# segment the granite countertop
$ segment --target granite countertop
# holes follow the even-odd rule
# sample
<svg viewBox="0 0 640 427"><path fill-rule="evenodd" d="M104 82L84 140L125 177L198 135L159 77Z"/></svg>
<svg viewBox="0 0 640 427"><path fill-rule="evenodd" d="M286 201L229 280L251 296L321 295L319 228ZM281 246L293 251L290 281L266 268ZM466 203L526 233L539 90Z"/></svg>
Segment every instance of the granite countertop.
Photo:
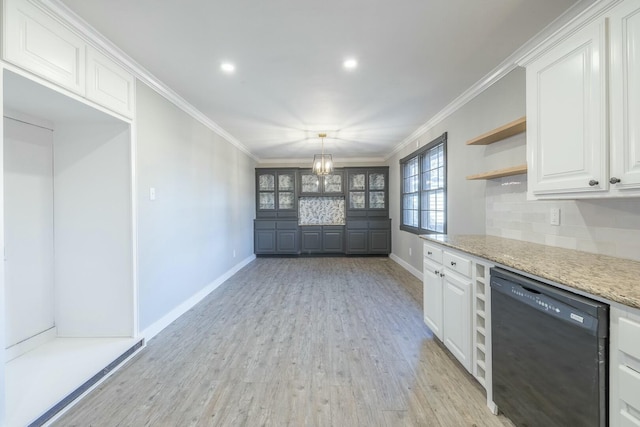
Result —
<svg viewBox="0 0 640 427"><path fill-rule="evenodd" d="M424 240L435 242L508 267L579 290L592 295L635 308L640 308L640 262L608 256L493 236L479 235L437 235L420 235Z"/></svg>

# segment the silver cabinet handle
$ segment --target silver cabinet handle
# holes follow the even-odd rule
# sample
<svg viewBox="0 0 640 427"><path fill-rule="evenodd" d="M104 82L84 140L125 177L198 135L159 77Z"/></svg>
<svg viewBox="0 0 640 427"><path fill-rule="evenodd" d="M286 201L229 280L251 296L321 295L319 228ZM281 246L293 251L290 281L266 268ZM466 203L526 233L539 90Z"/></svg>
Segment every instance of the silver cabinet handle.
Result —
<svg viewBox="0 0 640 427"><path fill-rule="evenodd" d="M434 273L435 275L439 275L441 273L437 270L435 270Z"/></svg>
<svg viewBox="0 0 640 427"><path fill-rule="evenodd" d="M456 266L456 262L452 261L450 262L451 266Z"/></svg>
<svg viewBox="0 0 640 427"><path fill-rule="evenodd" d="M588 184L593 187L593 186L597 186L599 183L599 181L593 179L591 180L590 180Z"/></svg>
<svg viewBox="0 0 640 427"><path fill-rule="evenodd" d="M616 177L612 177L612 179L611 177L609 181L611 185L612 184L616 184L622 181L620 179Z"/></svg>
<svg viewBox="0 0 640 427"><path fill-rule="evenodd" d="M440 273L440 277L444 277L446 275L444 273Z"/></svg>
<svg viewBox="0 0 640 427"><path fill-rule="evenodd" d="M432 255L432 252L430 251L427 252L428 255Z"/></svg>

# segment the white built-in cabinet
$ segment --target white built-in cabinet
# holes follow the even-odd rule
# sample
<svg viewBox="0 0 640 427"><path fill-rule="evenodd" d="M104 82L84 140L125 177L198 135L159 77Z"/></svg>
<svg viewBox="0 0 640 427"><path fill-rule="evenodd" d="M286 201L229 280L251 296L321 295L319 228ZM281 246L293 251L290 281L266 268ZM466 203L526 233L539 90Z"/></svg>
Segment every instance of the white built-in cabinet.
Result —
<svg viewBox="0 0 640 427"><path fill-rule="evenodd" d="M471 346L472 338L471 329L472 325L471 318L471 266L470 261L449 250L444 250L436 246L425 243L424 248L423 292L424 306L424 318L426 324L468 371L472 373L472 357Z"/></svg>
<svg viewBox="0 0 640 427"><path fill-rule="evenodd" d="M610 426L640 427L640 310L636 310L626 307L620 307L612 306L610 312L610 358L609 362L610 372L610 385L609 389L610 399Z"/></svg>
<svg viewBox="0 0 640 427"><path fill-rule="evenodd" d="M434 334L487 391L487 405L495 414L497 410L492 398L490 322L490 269L493 265L486 261L432 242L424 243L423 280L423 306L425 323Z"/></svg>
<svg viewBox="0 0 640 427"><path fill-rule="evenodd" d="M28 0L4 0L3 29L3 57L6 61L86 98L117 113L132 118L134 113L134 77L118 64L101 53L47 11Z"/></svg>
<svg viewBox="0 0 640 427"><path fill-rule="evenodd" d="M566 30L528 56L523 63L526 67L528 194L531 199L640 196L640 122L636 119L640 114L640 0L624 0L587 23Z"/></svg>
<svg viewBox="0 0 640 427"><path fill-rule="evenodd" d="M29 0L3 0L2 5L2 60L0 64L0 94L3 117L0 144L0 238L4 251L4 261L0 267L0 337L5 358L0 365L0 425L25 425L42 422L41 417L97 374L109 372L115 360L130 354L141 346L137 322L135 258L135 137L132 133L135 79L129 72L86 40L67 23L44 7L43 3Z"/></svg>

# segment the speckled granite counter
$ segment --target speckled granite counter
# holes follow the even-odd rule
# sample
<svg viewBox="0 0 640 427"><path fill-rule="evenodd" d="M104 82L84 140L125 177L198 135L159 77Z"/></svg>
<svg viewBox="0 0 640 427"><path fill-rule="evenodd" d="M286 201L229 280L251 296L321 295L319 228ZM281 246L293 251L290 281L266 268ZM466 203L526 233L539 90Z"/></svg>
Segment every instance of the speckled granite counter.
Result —
<svg viewBox="0 0 640 427"><path fill-rule="evenodd" d="M420 235L424 240L438 243L502 265L588 293L605 299L636 308L640 308L640 262L607 256L492 236L478 235Z"/></svg>

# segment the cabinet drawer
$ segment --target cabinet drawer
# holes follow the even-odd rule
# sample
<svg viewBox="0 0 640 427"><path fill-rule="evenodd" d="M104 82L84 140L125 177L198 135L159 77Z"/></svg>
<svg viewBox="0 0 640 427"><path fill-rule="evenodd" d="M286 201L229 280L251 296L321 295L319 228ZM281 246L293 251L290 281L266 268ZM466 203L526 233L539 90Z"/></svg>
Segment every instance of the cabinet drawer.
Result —
<svg viewBox="0 0 640 427"><path fill-rule="evenodd" d="M443 254L443 263L445 267L449 269L457 272L467 277L471 277L471 264L470 260L461 257L449 252L445 251Z"/></svg>
<svg viewBox="0 0 640 427"><path fill-rule="evenodd" d="M254 223L255 229L266 230L275 230L276 228L276 221L266 221L262 220L260 221L255 221Z"/></svg>
<svg viewBox="0 0 640 427"><path fill-rule="evenodd" d="M354 221L348 221L346 225L348 229L368 229L368 221L364 220L356 220Z"/></svg>
<svg viewBox="0 0 640 427"><path fill-rule="evenodd" d="M619 398L637 411L640 411L640 373L625 366L619 366Z"/></svg>
<svg viewBox="0 0 640 427"><path fill-rule="evenodd" d="M629 319L623 318L619 318L619 350L637 359L640 359L640 324L637 323Z"/></svg>
<svg viewBox="0 0 640 427"><path fill-rule="evenodd" d="M296 230L298 227L297 221L278 221L276 225L277 229L282 230Z"/></svg>
<svg viewBox="0 0 640 427"><path fill-rule="evenodd" d="M440 263L442 262L443 256L443 250L436 246L428 244L429 243L424 243L424 248L423 250L425 259L429 259L435 262Z"/></svg>
<svg viewBox="0 0 640 427"><path fill-rule="evenodd" d="M369 229L390 229L390 221L388 220L373 220L369 221Z"/></svg>

